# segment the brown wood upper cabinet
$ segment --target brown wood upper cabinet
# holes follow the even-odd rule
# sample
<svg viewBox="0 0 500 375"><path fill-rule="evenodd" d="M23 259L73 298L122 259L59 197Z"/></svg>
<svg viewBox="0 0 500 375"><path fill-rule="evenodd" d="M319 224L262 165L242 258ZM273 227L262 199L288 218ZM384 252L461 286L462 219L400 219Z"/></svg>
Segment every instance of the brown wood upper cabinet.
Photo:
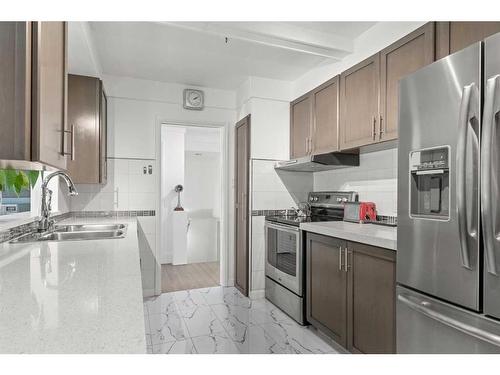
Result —
<svg viewBox="0 0 500 375"><path fill-rule="evenodd" d="M0 22L0 159L7 160L31 160L31 26L31 22Z"/></svg>
<svg viewBox="0 0 500 375"><path fill-rule="evenodd" d="M436 58L439 59L460 50L493 34L500 32L500 22L436 22Z"/></svg>
<svg viewBox="0 0 500 375"><path fill-rule="evenodd" d="M67 26L65 22L1 22L0 27L0 90L1 120L0 155L3 167L18 167L17 162L36 162L44 165L65 170L67 163L67 157L71 135L66 127L67 107Z"/></svg>
<svg viewBox="0 0 500 375"><path fill-rule="evenodd" d="M397 139L398 135L398 112L399 90L399 80L405 76L433 62L435 53L434 40L435 23L430 22L404 37L391 45L380 52L380 113L377 134L377 140L382 141Z"/></svg>
<svg viewBox="0 0 500 375"><path fill-rule="evenodd" d="M310 152L314 154L318 154L330 152L338 150L338 118L339 112L338 108L339 104L339 75L321 85L312 91L313 107L313 124L312 131L310 136L311 140Z"/></svg>
<svg viewBox="0 0 500 375"><path fill-rule="evenodd" d="M324 153L338 150L338 118L339 76L336 76L313 90L300 97L291 103L290 116L291 158L299 158L307 155Z"/></svg>
<svg viewBox="0 0 500 375"><path fill-rule="evenodd" d="M106 182L106 101L101 81L97 78L77 75L69 75L68 80L68 122L73 136L71 150L71 157L68 161L68 171L75 183L90 183L97 184Z"/></svg>
<svg viewBox="0 0 500 375"><path fill-rule="evenodd" d="M350 351L356 353L395 353L395 291L396 253L391 250L375 247L311 233L306 233L306 305L307 321Z"/></svg>
<svg viewBox="0 0 500 375"><path fill-rule="evenodd" d="M340 149L349 149L372 143L377 141L377 133L379 117L380 73L380 55L376 54L342 73L340 77Z"/></svg>
<svg viewBox="0 0 500 375"><path fill-rule="evenodd" d="M67 121L67 24L63 22L33 22L33 47L32 52L33 56L32 99L32 160L61 169L66 169L67 163L67 155L71 153L71 141L72 135L66 125Z"/></svg>
<svg viewBox="0 0 500 375"><path fill-rule="evenodd" d="M291 102L290 109L290 155L291 159L303 157L309 154L310 144L310 137L312 125L312 98L311 93L308 93Z"/></svg>
<svg viewBox="0 0 500 375"><path fill-rule="evenodd" d="M394 43L375 55L349 69L341 74L341 94L340 99L341 105L340 120L340 149L347 149L398 138L398 90L399 80L403 77L434 61L434 23L428 23Z"/></svg>

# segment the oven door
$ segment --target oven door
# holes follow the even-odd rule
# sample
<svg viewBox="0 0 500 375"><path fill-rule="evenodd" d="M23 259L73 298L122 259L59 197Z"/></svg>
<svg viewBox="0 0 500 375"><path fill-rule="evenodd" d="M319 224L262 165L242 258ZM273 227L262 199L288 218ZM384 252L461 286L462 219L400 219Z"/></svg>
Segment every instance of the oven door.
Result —
<svg viewBox="0 0 500 375"><path fill-rule="evenodd" d="M302 296L302 252L300 231L298 227L277 224L266 222L265 227L265 249L266 257L265 272L267 276L296 294Z"/></svg>

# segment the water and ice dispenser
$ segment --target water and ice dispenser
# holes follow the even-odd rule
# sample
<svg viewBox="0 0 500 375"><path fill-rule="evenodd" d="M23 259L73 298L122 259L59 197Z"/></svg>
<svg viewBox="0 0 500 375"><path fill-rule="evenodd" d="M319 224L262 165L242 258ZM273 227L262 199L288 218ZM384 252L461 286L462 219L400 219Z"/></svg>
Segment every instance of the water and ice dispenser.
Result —
<svg viewBox="0 0 500 375"><path fill-rule="evenodd" d="M443 220L449 219L449 208L450 204L449 193L450 176L449 171L449 158L450 150L448 146L443 146L430 149L415 150L410 153L410 217Z"/></svg>

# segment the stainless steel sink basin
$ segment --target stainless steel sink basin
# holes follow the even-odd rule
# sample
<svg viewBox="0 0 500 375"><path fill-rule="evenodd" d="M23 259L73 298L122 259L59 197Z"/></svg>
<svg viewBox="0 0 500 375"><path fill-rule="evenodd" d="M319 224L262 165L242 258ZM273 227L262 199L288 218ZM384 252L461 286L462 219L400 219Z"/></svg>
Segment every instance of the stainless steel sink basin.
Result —
<svg viewBox="0 0 500 375"><path fill-rule="evenodd" d="M126 235L126 225L122 224L89 224L85 225L67 225L57 226L53 231L42 233L35 232L26 234L10 241L10 243L39 242L42 241L70 241L93 240L113 239L124 238Z"/></svg>
<svg viewBox="0 0 500 375"><path fill-rule="evenodd" d="M79 225L55 225L55 232L86 232L93 231L91 232L100 231L109 231L122 230L126 228L126 224L83 224Z"/></svg>
<svg viewBox="0 0 500 375"><path fill-rule="evenodd" d="M111 230L109 231L86 231L64 232L52 232L48 234L41 236L38 241L60 241L83 240L94 240L103 239L120 238L124 237L125 233L123 230Z"/></svg>

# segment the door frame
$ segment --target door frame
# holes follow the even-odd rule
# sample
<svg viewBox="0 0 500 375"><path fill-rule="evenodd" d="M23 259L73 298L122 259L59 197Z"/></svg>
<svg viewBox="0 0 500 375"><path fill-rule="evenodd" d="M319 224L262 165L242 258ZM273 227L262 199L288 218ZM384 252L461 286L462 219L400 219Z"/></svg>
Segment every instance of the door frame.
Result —
<svg viewBox="0 0 500 375"><path fill-rule="evenodd" d="M155 255L159 264L160 252L162 246L161 227L162 210L161 197L162 166L161 163L161 131L163 126L201 127L208 128L220 128L221 136L222 167L221 176L222 195L221 204L220 249L220 257L219 261L220 271L220 277L219 281L221 286L231 286L233 282L231 275L234 275L233 265L230 261L231 256L230 251L230 235L229 216L231 199L230 188L229 149L230 144L229 137L231 122L208 122L186 121L174 120L162 118L157 118L155 130L155 154L157 162L157 167L159 171L156 175L156 183L158 187L156 205L159 214L156 223L156 253ZM161 294L161 272L157 272L155 286L155 295Z"/></svg>
<svg viewBox="0 0 500 375"><path fill-rule="evenodd" d="M250 284L250 236L250 191L250 171L251 167L250 163L251 159L251 114L249 114L236 122L234 132L234 191L235 195L234 206L235 217L234 234L234 239L233 243L234 247L234 259L233 263L234 271L234 285L240 292L248 297L251 289ZM237 189L237 171L238 167L237 160L237 144L238 146L237 138L238 134L237 132L238 128L248 123L247 138L248 159L247 175L246 187L247 195L247 211L246 215L247 219L246 254L246 271L247 269L246 282L247 290L241 289L237 284L237 280L236 273L237 269L236 265L237 257L237 219L236 215Z"/></svg>

